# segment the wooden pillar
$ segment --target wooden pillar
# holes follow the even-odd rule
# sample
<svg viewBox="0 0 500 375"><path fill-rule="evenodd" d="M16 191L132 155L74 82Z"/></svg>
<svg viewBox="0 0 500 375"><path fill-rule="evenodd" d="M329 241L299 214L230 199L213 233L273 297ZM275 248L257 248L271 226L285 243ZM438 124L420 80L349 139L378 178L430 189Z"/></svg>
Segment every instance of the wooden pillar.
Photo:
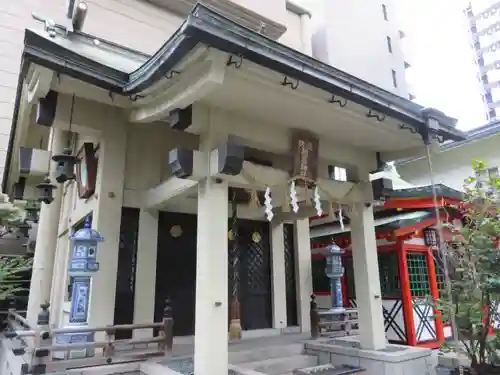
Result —
<svg viewBox="0 0 500 375"><path fill-rule="evenodd" d="M231 292L230 313L230 317L229 338L232 340L238 340L242 339L242 330L240 318L239 285L240 287L240 259L238 239L238 229L237 206L236 198L233 196L231 206L232 211L231 220L231 231L232 237L231 242L230 257L232 265L232 279L233 283Z"/></svg>
<svg viewBox="0 0 500 375"><path fill-rule="evenodd" d="M416 346L417 342L416 333L414 322L413 303L411 293L410 281L409 276L407 260L407 253L405 247L404 241L399 239L397 242L399 271L401 286L401 293L406 334L407 340L407 344L410 346Z"/></svg>
<svg viewBox="0 0 500 375"><path fill-rule="evenodd" d="M349 306L348 286L348 285L345 273L341 278L342 292L343 302L343 306L347 308L351 306ZM344 256L343 259L345 259ZM344 268L345 270L345 265Z"/></svg>
<svg viewBox="0 0 500 375"><path fill-rule="evenodd" d="M437 276L434 259L431 248L427 248L426 256L427 262L429 283L430 289L430 293L434 300L439 299L439 290L437 280ZM443 321L440 311L434 308L435 323L436 331L436 338L439 343L445 342Z"/></svg>

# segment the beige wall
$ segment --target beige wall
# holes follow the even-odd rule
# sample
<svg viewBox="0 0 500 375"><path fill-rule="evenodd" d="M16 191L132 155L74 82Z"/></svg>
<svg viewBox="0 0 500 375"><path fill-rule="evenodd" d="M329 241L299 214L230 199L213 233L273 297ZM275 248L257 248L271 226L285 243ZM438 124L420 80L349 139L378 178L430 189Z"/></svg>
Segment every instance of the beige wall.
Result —
<svg viewBox="0 0 500 375"><path fill-rule="evenodd" d="M480 159L485 161L489 167L500 167L500 152L498 146L500 143L500 134L486 139L470 143L441 153L436 155L432 158L433 168L436 178L436 183L441 183L458 190L462 190L464 180L473 174L472 165L473 159ZM426 158L420 160L405 164L397 167L399 173L402 178L412 184L417 185L430 185L429 168Z"/></svg>
<svg viewBox="0 0 500 375"><path fill-rule="evenodd" d="M408 99L408 87L406 82L404 60L398 29L397 15L391 0L359 0L355 1L335 0L327 0L325 4L321 25L313 35L313 49L315 57L335 67ZM391 69L396 72L398 87L394 87ZM387 5L388 21L384 19L382 5ZM392 53L388 51L387 36L391 37Z"/></svg>
<svg viewBox="0 0 500 375"><path fill-rule="evenodd" d="M89 9L84 28L84 32L151 55L157 51L182 23L181 17L143 1L133 0L87 0ZM63 24L65 0L23 0L7 1L0 1L0 181L3 173L11 125L25 28L42 28L41 24L32 19L31 13L33 12ZM303 46L301 36L302 24L301 17L286 10L285 0L272 1L238 0L244 6L249 6L252 10L263 13L266 17L275 16L277 21L285 24L287 31L282 37L281 42L302 52L307 52L308 48Z"/></svg>

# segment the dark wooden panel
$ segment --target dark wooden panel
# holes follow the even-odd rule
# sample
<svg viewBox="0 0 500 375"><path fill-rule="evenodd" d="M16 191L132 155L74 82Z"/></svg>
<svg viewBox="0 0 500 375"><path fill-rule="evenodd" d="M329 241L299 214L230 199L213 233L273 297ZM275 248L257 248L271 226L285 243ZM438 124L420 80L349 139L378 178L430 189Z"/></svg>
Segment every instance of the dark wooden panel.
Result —
<svg viewBox="0 0 500 375"><path fill-rule="evenodd" d="M139 221L139 209L133 208L123 207L122 212L120 230L120 239L118 252L118 264L116 284L114 323L115 325L122 324L132 324L134 319L135 295L135 283ZM116 339L126 339L132 337L132 331L116 331Z"/></svg>

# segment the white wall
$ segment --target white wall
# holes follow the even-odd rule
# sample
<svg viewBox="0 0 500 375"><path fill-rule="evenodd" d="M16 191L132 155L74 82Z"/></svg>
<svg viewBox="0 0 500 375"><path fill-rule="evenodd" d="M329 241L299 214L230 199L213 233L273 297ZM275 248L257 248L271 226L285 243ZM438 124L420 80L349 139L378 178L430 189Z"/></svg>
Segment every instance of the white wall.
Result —
<svg viewBox="0 0 500 375"><path fill-rule="evenodd" d="M325 1L324 18L320 26L313 36L313 55L339 69L363 79L382 88L408 98L408 90L405 78L405 69L395 9L391 5L391 0L359 0L355 1L335 0ZM396 71L398 88L394 87L391 69ZM388 22L383 18L382 3L387 6ZM387 36L391 37L392 53L389 52L387 44Z"/></svg>
<svg viewBox="0 0 500 375"><path fill-rule="evenodd" d="M442 152L432 158L433 168L436 178L436 183L441 183L458 190L463 190L463 181L468 177L472 175L472 165L473 159L480 159L485 161L487 165L493 167L500 166L500 150L498 146L500 143L500 134L489 138L469 143L459 147ZM399 166L397 168L401 178L414 185L430 185L429 168L427 159L422 159Z"/></svg>

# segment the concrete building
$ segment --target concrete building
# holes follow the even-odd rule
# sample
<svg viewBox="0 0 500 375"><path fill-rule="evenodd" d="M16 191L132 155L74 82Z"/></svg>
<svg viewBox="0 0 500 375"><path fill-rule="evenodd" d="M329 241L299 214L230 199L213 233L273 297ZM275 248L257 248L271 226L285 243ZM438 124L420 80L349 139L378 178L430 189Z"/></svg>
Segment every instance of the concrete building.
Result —
<svg viewBox="0 0 500 375"><path fill-rule="evenodd" d="M484 112L486 121L497 119L500 103L500 2L492 0L475 0L470 2L468 7L464 11L467 21L470 34L470 43L474 58L474 62L477 68L477 75L479 91L484 105Z"/></svg>
<svg viewBox="0 0 500 375"><path fill-rule="evenodd" d="M467 140L458 142L453 142L441 145L441 150L433 158L433 170L435 174L435 184L443 184L451 188L462 191L463 189L464 180L474 174L472 164L474 159L479 159L485 161L489 169L488 173L498 173L498 169L500 165L500 152L497 147L500 141L500 122L496 121L467 132ZM430 184L429 166L427 160L423 158L416 158L397 163L397 169L402 179L416 186L425 186Z"/></svg>
<svg viewBox="0 0 500 375"><path fill-rule="evenodd" d="M315 57L339 69L405 98L415 99L406 81L406 69L412 65L403 54L402 41L404 33L399 27L396 9L393 5L391 0L368 0L353 2L337 0L324 1L324 9L318 30L313 33L313 52ZM371 32L366 32L367 28Z"/></svg>
<svg viewBox="0 0 500 375"><path fill-rule="evenodd" d="M308 218L318 211L342 208L350 218L355 283L361 333L348 348L364 359L369 375L411 368L427 373L431 350L419 348L388 350L384 328L372 203L383 193L373 189L369 174L388 161L420 155L423 141L434 144L436 136L451 141L464 140L464 134L455 128L455 120L436 110L423 107L312 58L307 31L308 13L286 1L212 1L208 5L171 2L168 9L140 2L116 3L90 2L85 27L86 34L63 16L59 25L46 19L41 28L26 30L14 106L13 124L2 188L20 198L42 200L27 321L34 322L41 301L51 301L51 326L87 327L156 321L167 297L173 301L175 335L194 335L194 371L196 375L228 373L228 321L248 332L280 334L290 327L307 333L310 329L311 253ZM88 225L100 233L104 240L84 253L68 239ZM337 166L347 171L340 182L332 172ZM47 174L51 180L38 184ZM79 269L82 260L89 268ZM102 339L85 335L85 340ZM68 161L79 160L75 167Z"/></svg>

